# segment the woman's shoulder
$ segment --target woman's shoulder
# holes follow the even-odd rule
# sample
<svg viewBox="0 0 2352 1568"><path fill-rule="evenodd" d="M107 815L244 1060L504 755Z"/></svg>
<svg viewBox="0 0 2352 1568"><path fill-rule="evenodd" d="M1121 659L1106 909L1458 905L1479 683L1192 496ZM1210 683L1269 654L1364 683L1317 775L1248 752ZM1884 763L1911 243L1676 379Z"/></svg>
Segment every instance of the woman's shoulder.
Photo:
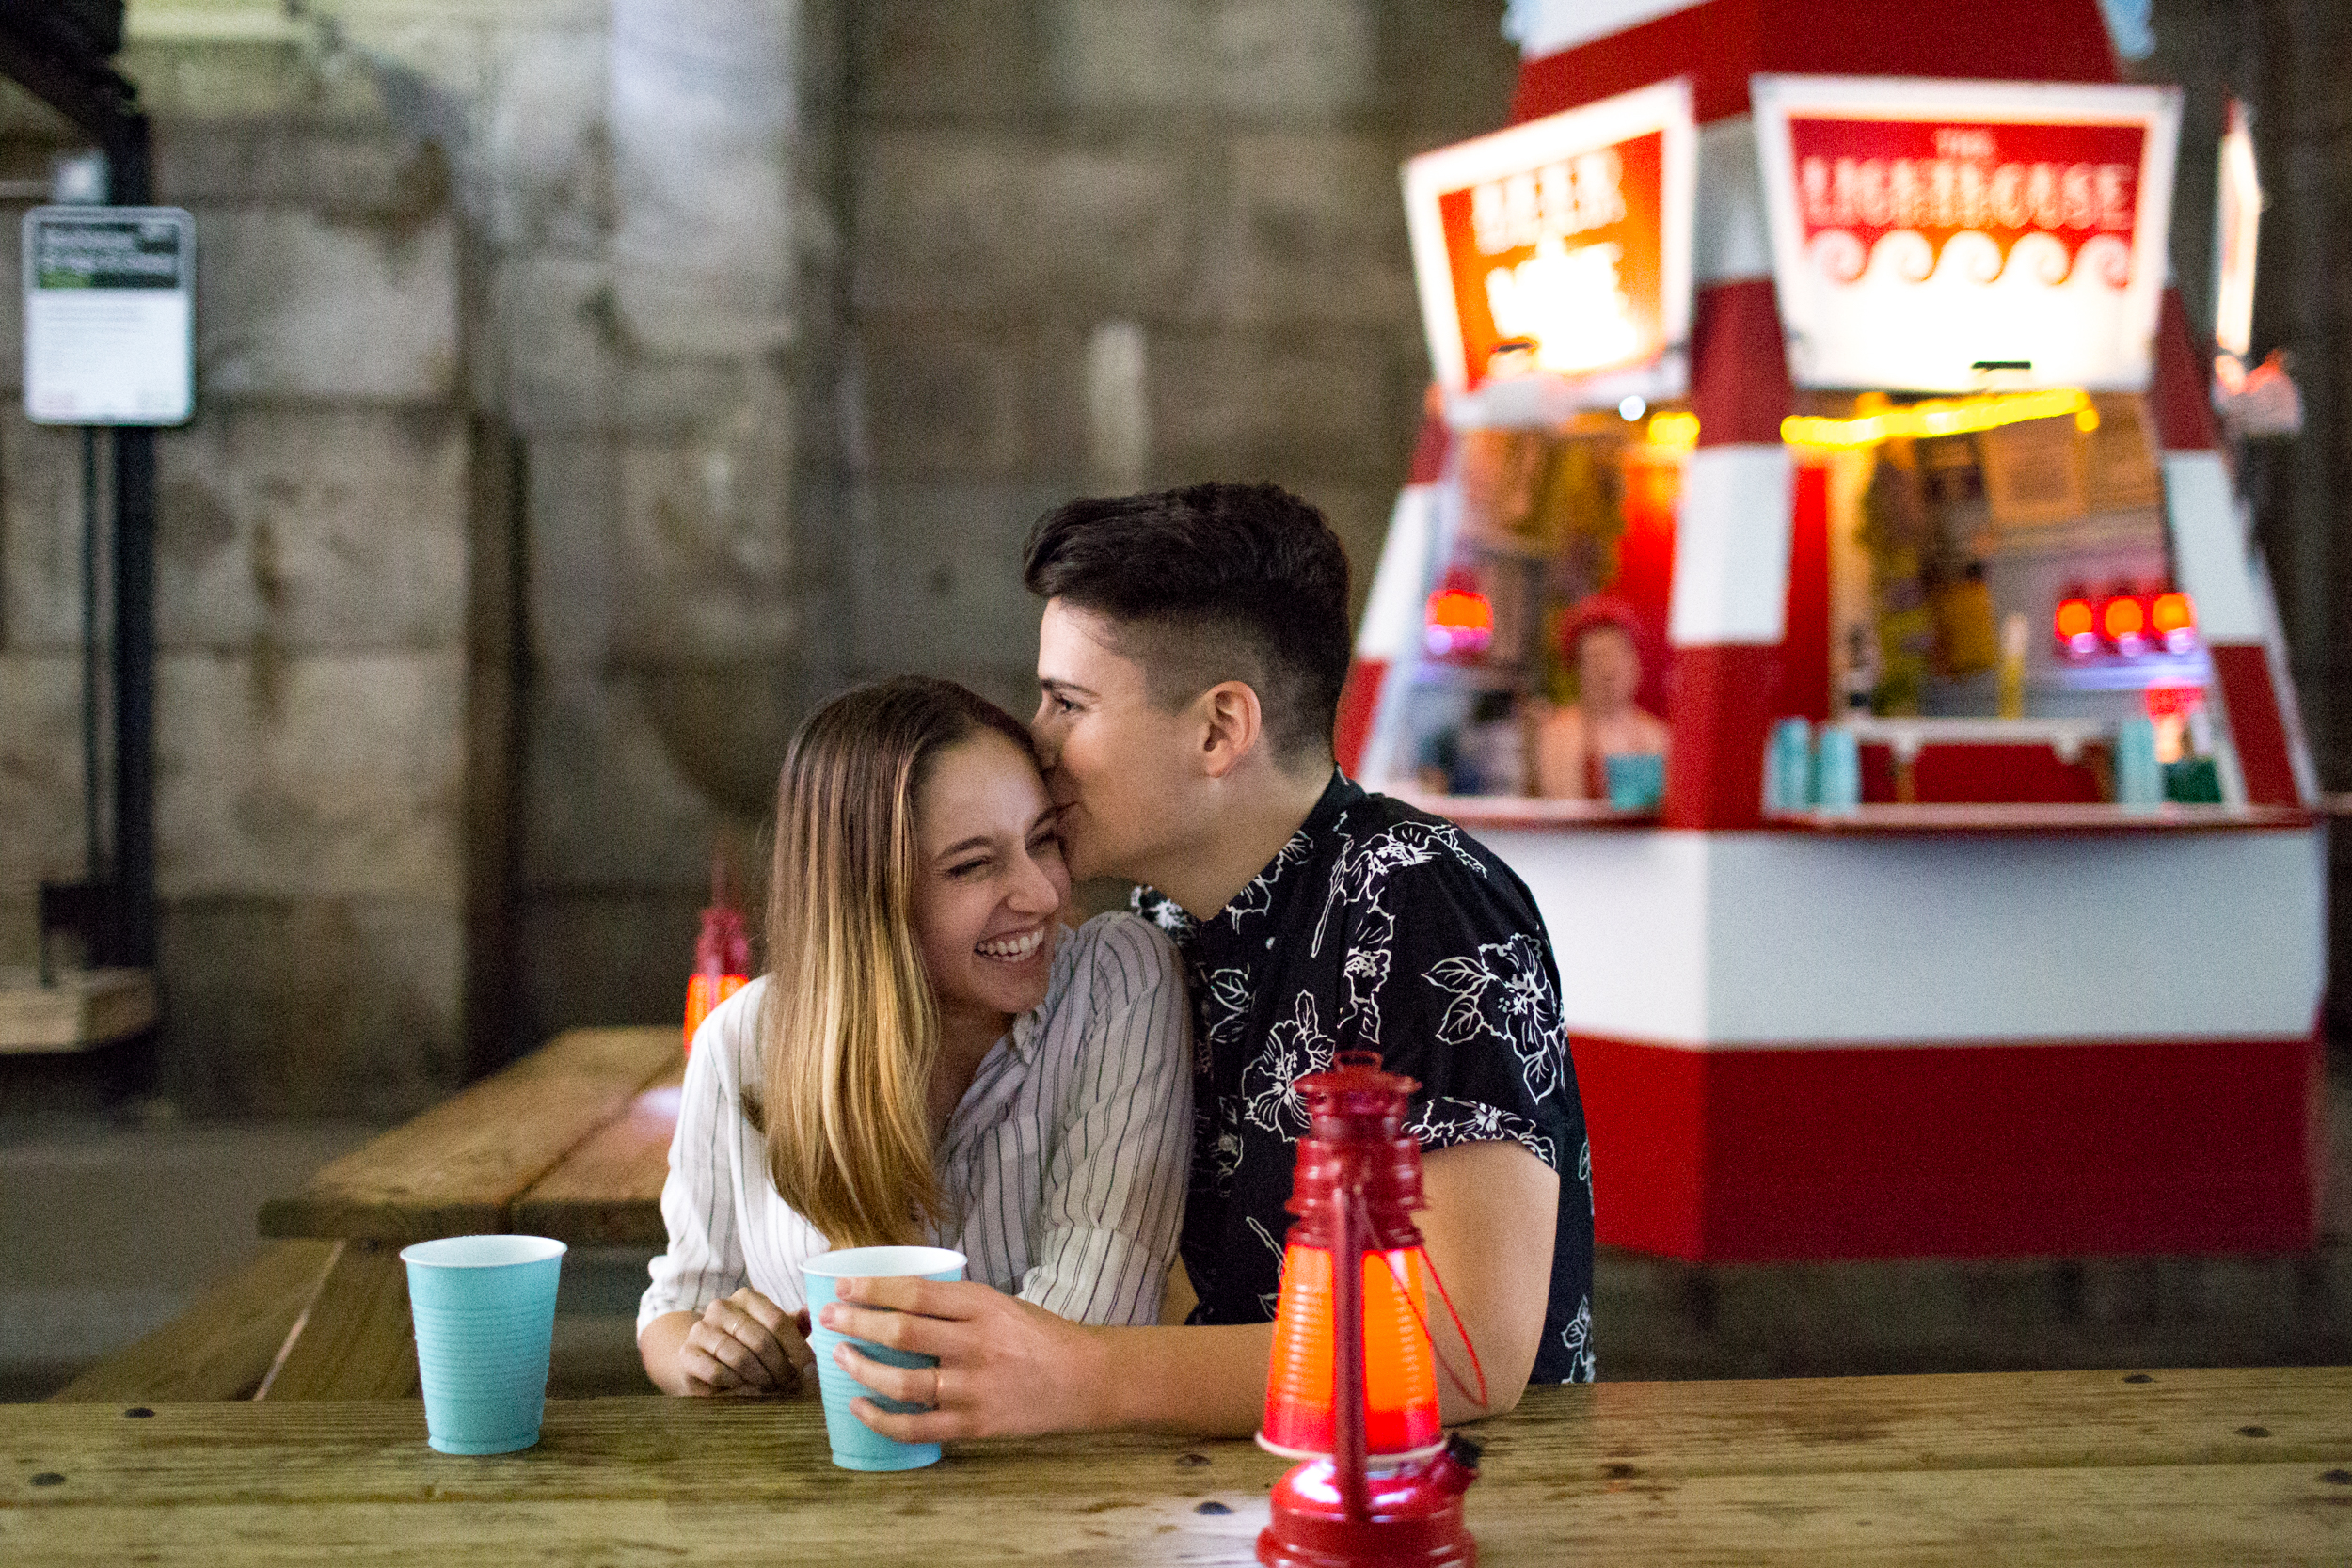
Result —
<svg viewBox="0 0 2352 1568"><path fill-rule="evenodd" d="M1126 911L1109 911L1091 917L1074 930L1066 930L1056 957L1056 974L1046 1006L1051 1012L1076 999L1082 1006L1128 1006L1143 1001L1161 986L1181 983L1183 964L1173 942L1153 924Z"/></svg>
<svg viewBox="0 0 2352 1568"><path fill-rule="evenodd" d="M756 976L712 1010L694 1036L691 1058L706 1060L732 1088L756 1085L759 1077L760 1014L768 988L767 976Z"/></svg>

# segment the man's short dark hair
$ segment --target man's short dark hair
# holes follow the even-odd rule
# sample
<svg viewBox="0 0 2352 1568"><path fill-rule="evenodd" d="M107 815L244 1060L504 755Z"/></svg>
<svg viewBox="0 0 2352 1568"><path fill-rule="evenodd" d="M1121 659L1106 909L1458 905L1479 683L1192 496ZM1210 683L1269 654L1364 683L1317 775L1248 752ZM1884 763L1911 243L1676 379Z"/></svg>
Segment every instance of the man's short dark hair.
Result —
<svg viewBox="0 0 2352 1568"><path fill-rule="evenodd" d="M1347 620L1348 565L1341 542L1317 508L1273 483L1208 483L1163 492L1073 500L1039 519L1026 545L1025 580L1030 592L1113 620L1123 654L1142 665L1152 700L1172 710L1222 680L1243 680L1258 693L1272 747L1292 765L1327 755L1352 648Z"/></svg>

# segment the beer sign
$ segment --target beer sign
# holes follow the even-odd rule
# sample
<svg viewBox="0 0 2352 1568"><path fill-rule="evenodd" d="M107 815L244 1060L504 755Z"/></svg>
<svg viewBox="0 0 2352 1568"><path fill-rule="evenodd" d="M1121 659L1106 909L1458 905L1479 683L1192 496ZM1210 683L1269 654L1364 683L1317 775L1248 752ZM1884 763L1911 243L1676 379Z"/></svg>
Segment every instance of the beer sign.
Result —
<svg viewBox="0 0 2352 1568"><path fill-rule="evenodd" d="M2068 387L2135 392L2147 387L2161 292L2180 100L2174 88L1756 75L1751 84L1778 294L1792 377L1800 387L1952 392L1993 387Z"/></svg>
<svg viewBox="0 0 2352 1568"><path fill-rule="evenodd" d="M1696 142L1688 79L1678 79L1570 110L1411 159L1404 168L1405 194L1424 325L1438 382L1448 392L1470 391L1497 376L1535 372L1571 384L1579 403L1606 406L1630 394L1654 399L1679 397L1686 388Z"/></svg>

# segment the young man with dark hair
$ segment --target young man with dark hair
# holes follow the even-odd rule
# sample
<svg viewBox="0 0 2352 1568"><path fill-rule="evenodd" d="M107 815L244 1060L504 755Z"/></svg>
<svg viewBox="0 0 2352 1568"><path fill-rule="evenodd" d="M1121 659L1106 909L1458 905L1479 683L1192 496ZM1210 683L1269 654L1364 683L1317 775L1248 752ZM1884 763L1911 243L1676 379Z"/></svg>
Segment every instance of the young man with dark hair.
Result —
<svg viewBox="0 0 2352 1568"><path fill-rule="evenodd" d="M1356 786L1334 768L1331 733L1349 655L1346 559L1316 509L1275 486L1212 483L1155 494L1074 501L1041 519L1030 536L1025 580L1047 602L1041 629L1039 742L1073 878L1117 876L1139 882L1138 908L1176 936L1190 968L1195 1019L1195 1142L1182 1252L1200 1301L1186 1327L1100 1329L1071 1323L977 1285L877 1279L848 1286L827 1321L840 1331L939 1357L937 1368L893 1369L845 1350L843 1363L872 1388L931 1409L902 1417L860 1404L868 1424L907 1441L1139 1424L1246 1433L1261 1415L1296 1142L1309 1125L1295 1081L1359 1048L1420 1082L1406 1126L1422 1141L1427 1205L1419 1223L1489 1380L1484 1405L1440 1379L1448 1421L1511 1409L1526 1383L1592 1378L1590 1157L1549 941L1529 892L1508 867L1451 824ZM1435 1312L1441 1357L1465 1367L1451 1323Z"/></svg>

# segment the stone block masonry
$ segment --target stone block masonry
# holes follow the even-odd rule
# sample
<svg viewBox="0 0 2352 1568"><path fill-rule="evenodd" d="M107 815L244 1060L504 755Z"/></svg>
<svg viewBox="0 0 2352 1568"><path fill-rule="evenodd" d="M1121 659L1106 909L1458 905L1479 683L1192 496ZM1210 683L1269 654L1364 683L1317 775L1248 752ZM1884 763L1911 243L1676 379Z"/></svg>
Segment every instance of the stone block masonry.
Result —
<svg viewBox="0 0 2352 1568"><path fill-rule="evenodd" d="M199 228L198 420L158 436L156 811L163 1028L158 1089L196 1115L407 1116L457 1085L465 1057L470 431L461 399L459 223L441 150L400 125L361 76L335 75L288 43L209 43L174 48L140 44L127 59L158 119L156 199L194 210ZM79 706L81 436L0 418L0 879L12 890L79 873L83 855ZM15 222L8 213L8 379L16 402Z"/></svg>
<svg viewBox="0 0 2352 1568"><path fill-rule="evenodd" d="M198 214L200 419L159 442L159 819L168 1089L193 1111L398 1113L569 1023L674 1017L714 846L751 873L787 736L811 705L850 681L911 669L957 676L1024 714L1032 706L1036 606L1018 585L1019 543L1040 512L1089 487L1273 477L1324 504L1367 578L1417 420L1422 367L1394 175L1398 159L1499 122L1514 66L1491 0L312 0L293 22L270 0L146 0L125 59L157 121L158 196ZM0 911L77 864L78 438L0 417ZM0 101L0 173L43 169L54 127ZM0 286L0 375L15 378L14 289ZM13 282L15 233L0 222L0 284Z"/></svg>

